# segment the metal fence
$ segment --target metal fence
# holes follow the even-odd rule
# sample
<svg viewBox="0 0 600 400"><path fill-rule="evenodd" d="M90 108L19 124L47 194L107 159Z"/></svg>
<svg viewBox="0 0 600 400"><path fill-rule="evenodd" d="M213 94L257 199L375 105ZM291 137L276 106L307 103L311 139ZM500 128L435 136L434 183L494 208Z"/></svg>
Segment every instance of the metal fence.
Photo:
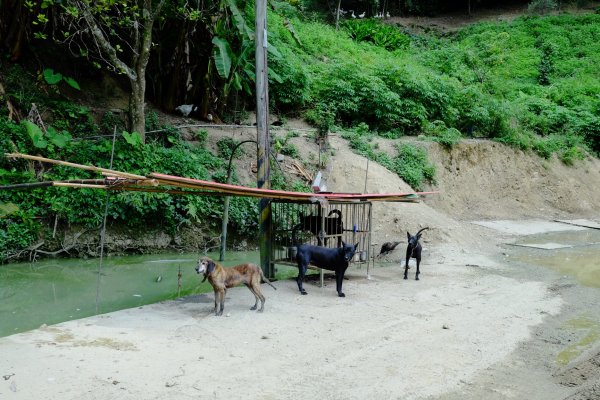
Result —
<svg viewBox="0 0 600 400"><path fill-rule="evenodd" d="M324 207L319 203L274 200L271 205L272 209L272 243L271 262L275 264L291 264L295 265L296 245L305 243L333 248L340 247L342 242L350 244L358 244L355 256L351 263L368 263L372 256L368 253L371 246L371 202L366 201L350 202L344 202L328 201Z"/></svg>

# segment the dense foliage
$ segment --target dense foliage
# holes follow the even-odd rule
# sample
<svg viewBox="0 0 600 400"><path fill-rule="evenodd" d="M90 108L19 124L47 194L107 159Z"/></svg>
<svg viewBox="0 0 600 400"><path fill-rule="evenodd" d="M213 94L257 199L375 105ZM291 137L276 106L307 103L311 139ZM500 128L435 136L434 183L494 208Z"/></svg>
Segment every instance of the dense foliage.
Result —
<svg viewBox="0 0 600 400"><path fill-rule="evenodd" d="M511 22L479 23L448 36L397 34L397 45L376 42L377 25L382 32L391 28L373 20L347 21L340 31L317 22L304 22L299 18L292 21L302 45L297 44L283 27L283 21L275 15L271 17L276 45L293 47L295 51L285 53L294 65L303 65L302 72L311 79L294 89L302 93L307 119L327 130L336 125L350 127L363 123L381 135L388 137L426 133L446 145L453 145L461 136L492 138L525 149L532 149L547 158L556 152L567 164L583 156L586 150L600 151L600 85L596 67L600 61L600 14L545 16L525 16Z"/></svg>
<svg viewBox="0 0 600 400"><path fill-rule="evenodd" d="M101 123L96 125L87 108L70 103L50 86L43 84L35 85L33 77L16 66L7 69L7 93L14 102L15 107L26 107L34 98L38 108L47 118L46 133L34 124L25 120L19 124L11 121L4 115L0 116L0 153L18 151L83 164L109 168L112 154L112 130L119 120L112 114L106 114ZM98 190L49 187L25 191L0 191L0 203L3 211L0 215L0 258L5 258L10 251L27 247L48 234L56 220L61 227L66 226L97 229L102 222L106 193ZM201 144L206 140L206 132L198 132L199 145L181 141L178 129L167 128L164 132L148 135L148 142L143 145L137 136L119 132L115 144L113 169L144 175L155 171L207 180L225 181L227 163L224 159L213 154ZM206 231L219 231L222 206L222 198L206 196L175 196L163 193L117 192L110 197L108 216L111 222L135 228L150 227L172 233L182 226L200 222ZM45 165L35 162L9 160L3 157L0 161L0 185L57 180L98 178L97 174L67 167ZM257 224L257 202L247 198L232 198L230 205L230 224L237 234L248 236L254 235ZM150 114L147 122L157 121L156 115Z"/></svg>
<svg viewBox="0 0 600 400"><path fill-rule="evenodd" d="M465 137L490 138L549 158L555 154L568 165L590 153L600 153L600 14L538 16L529 14L508 22L479 23L445 35L411 32L377 18L344 18L336 31L330 15L334 2L272 0L269 4L269 94L273 112L301 115L316 126L321 136L332 130L343 130L355 150L396 172L416 190L435 180L435 172L421 147L405 144L397 146L395 154L387 155L370 144L374 134L393 139L408 135L422 135L450 148ZM181 140L179 131L172 127L148 134L144 145L128 131L123 117L108 111L100 119L93 118L89 108L70 100L67 94L86 90L76 80L83 75L80 62L71 63L67 55L61 64L51 53L57 48L30 32L49 30L53 27L41 21L29 32L34 21L59 10L46 7L38 14L19 14L22 24L0 25L0 36L9 46L12 61L24 57L22 37L27 37L39 71L0 59L1 79L8 102L0 98L0 152L19 151L108 167L112 145L110 136L115 125L119 133L115 149L114 168L142 174L154 171L224 181L225 161L234 143L220 142L217 157L205 149L206 134L199 131L194 146ZM150 99L170 111L181 102L198 104L200 117L213 113L223 119L231 119L253 107L254 69L254 2L227 0L207 2L196 11L186 3L168 2L153 31L154 46L149 63ZM0 192L0 250L28 247L45 234L56 221L63 226L97 227L101 223L105 193L97 191L50 188L25 192L9 191ZM220 200L209 197L171 196L164 194L123 193L111 196L109 214L112 222L131 226L153 224L169 232L201 220L208 228L219 228ZM34 163L1 159L0 184L92 177L63 167L48 167ZM238 234L251 236L255 232L257 219L255 201L234 199L230 213L231 224ZM443 2L398 1L399 11L429 14ZM362 7L367 16L375 16L381 5L378 1L343 1L344 6ZM299 150L282 138L275 143L281 153L296 157ZM155 112L146 113L146 131L163 128ZM557 2L533 1L529 10L539 12L557 7ZM45 129L25 120L25 115L36 110L43 118ZM272 187L285 188L286 178L276 170ZM18 3L0 3L0 11ZM22 36L10 31L16 25ZM45 2L57 7L63 2Z"/></svg>

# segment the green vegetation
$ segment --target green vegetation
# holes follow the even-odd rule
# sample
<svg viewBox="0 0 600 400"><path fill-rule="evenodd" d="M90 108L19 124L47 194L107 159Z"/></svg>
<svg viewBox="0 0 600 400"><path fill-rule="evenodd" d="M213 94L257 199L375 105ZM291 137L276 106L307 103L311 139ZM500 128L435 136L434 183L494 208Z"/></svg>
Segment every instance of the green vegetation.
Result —
<svg viewBox="0 0 600 400"><path fill-rule="evenodd" d="M46 235L45 231L57 217L61 226L79 226L87 228L97 228L101 223L104 210L105 192L91 189L68 189L51 187L26 191L1 191L0 202L17 205L18 209L0 219L0 247L3 251L2 258L7 256L6 251L28 247L38 238ZM108 214L113 222L133 227L155 227L172 233L182 225L200 223L207 231L220 229L221 198L202 196L173 196L168 194L133 192L121 192L111 196ZM200 179L222 181L225 176L226 161L211 154L209 150L177 140L172 140L169 147L158 141L149 142L145 144L124 132L116 142L114 156L114 169L145 175L154 171ZM17 125L0 118L0 130L5 132L2 149L3 153L17 145L19 151L55 158L63 158L75 163L88 164L108 168L112 149L112 141L108 139L94 140L73 140L55 145L50 141L40 144L41 140L28 134L29 123ZM12 184L16 183L94 177L93 174L65 167L44 165L23 161L10 161L5 159L0 162L0 184ZM232 228L241 235L253 235L256 228L257 216L256 202L246 198L232 198L230 206L230 221Z"/></svg>
<svg viewBox="0 0 600 400"><path fill-rule="evenodd" d="M19 124L11 121L4 115L0 115L0 154L15 151L109 168L111 159L113 125L119 120L112 114L105 114L98 126L87 108L75 105L56 93L46 93L44 85L36 86L34 78L16 65L6 69L7 93L15 107L24 107L33 98L46 119L45 131L34 123L24 120ZM5 259L12 251L25 248L42 238L49 237L55 220L62 226L96 229L102 223L106 193L98 190L49 187L25 191L0 191L0 200L2 212L0 220L0 259ZM113 169L144 175L155 171L200 179L221 181L226 175L226 161L214 155L204 147L207 136L205 131L196 133L200 144L190 144L182 141L178 130L171 127L160 126L157 116L151 114L146 120L154 128L166 129L159 133L148 135L146 145L141 142L139 135L119 131L115 145ZM121 192L111 195L108 216L115 223L135 228L154 227L172 233L183 225L199 223L208 231L220 229L220 214L222 200L218 197L200 196L174 196L162 193ZM8 160L3 156L0 160L0 185L56 180L98 178L96 174L61 166L54 166L21 160ZM249 236L254 234L257 222L256 202L246 198L232 198L230 205L230 224L238 234Z"/></svg>
<svg viewBox="0 0 600 400"><path fill-rule="evenodd" d="M569 166L589 154L600 154L600 14L537 16L529 14L509 22L478 23L451 34L411 33L377 19L345 19L338 30L324 22L327 11L322 2L273 0L269 12L269 74L271 109L278 113L303 116L318 128L318 136L336 130L343 131L354 150L384 165L418 190L435 181L435 169L428 163L425 150L416 144L399 144L391 156L371 144L376 136L392 139L421 135L450 149L464 138L489 138L548 158L556 156ZM206 149L208 132L198 130L190 143L183 141L179 129L162 124L157 113L149 110L141 119L108 110L98 115L73 98L96 100L81 80L96 80L98 72L90 71L90 53L57 61L57 45L46 39L51 32L65 34L67 18L42 19L47 15L82 12L63 7L68 3L49 1L33 22L23 17L23 37L28 37L29 54L35 54L37 71L32 73L31 62L0 62L0 135L0 153L18 151L108 168L114 127L117 133L113 168L143 174L155 171L224 182L226 162L236 142L230 139L218 141L218 157ZM222 119L253 109L254 66L253 3L228 0L218 3L224 12L212 16L216 2L209 1L196 11L168 1L154 25L147 79L154 81L145 99L171 111L192 92L201 116L215 115ZM106 193L89 189L73 190L49 188L26 191L3 191L0 195L0 248L4 252L29 246L47 235L56 220L60 226L99 227ZM141 193L120 193L111 196L109 216L114 223L132 226L156 226L172 233L183 225L202 223L207 230L218 229L221 205L219 198ZM31 162L0 159L0 184L93 177L88 173ZM257 227L256 202L248 199L232 199L230 214L231 227L240 235L254 236ZM111 31L111 40L136 32L138 13L126 8L127 2L116 2L116 9L95 9L95 15L108 24L118 16L131 16ZM442 2L398 2L403 12L431 13ZM274 167L272 187L305 190L301 184L290 182ZM277 152L296 158L300 151L286 137L276 139ZM535 1L529 9L540 13L556 7L556 1ZM135 63L128 51L117 51L126 63L114 71L126 72ZM6 44L14 61L23 55L21 41ZM160 62L168 59L174 65L194 65L198 69L176 71ZM129 93L142 83L138 76L126 76ZM191 47L188 55L168 52L186 47L177 41L185 37ZM87 48L90 38L78 35L75 49ZM0 3L0 12L12 12L18 3ZM136 111L143 110L143 94Z"/></svg>
<svg viewBox="0 0 600 400"><path fill-rule="evenodd" d="M524 16L512 22L480 23L445 37L431 35L411 36L409 46L401 38L409 38L399 31L387 38L397 37L398 44L391 47L374 39L378 31L391 28L373 20L355 20L344 22L341 32L321 23L292 19L295 31L302 41L300 46L287 29L282 18L274 14L271 19L273 42L280 48L287 47L295 50L282 53L288 64L302 67L294 73L309 77L308 84L295 88L303 95L306 118L325 132L336 125L348 128L362 123L368 125L368 130L389 138L425 133L446 146L452 146L461 136L490 138L549 157L554 153L568 163L583 156L589 150L596 153L600 152L600 85L596 66L600 61L600 15L588 14L579 16ZM275 66L276 73L285 79L286 73Z"/></svg>
<svg viewBox="0 0 600 400"><path fill-rule="evenodd" d="M413 188L418 191L422 190L425 183L435 183L435 167L428 162L425 149L416 145L405 143L397 144L396 147L397 154L393 157L382 151L377 151L377 146L371 145L374 135L366 131L366 124L360 124L357 128L343 133L344 138L348 139L351 146L357 153L377 162L398 175Z"/></svg>

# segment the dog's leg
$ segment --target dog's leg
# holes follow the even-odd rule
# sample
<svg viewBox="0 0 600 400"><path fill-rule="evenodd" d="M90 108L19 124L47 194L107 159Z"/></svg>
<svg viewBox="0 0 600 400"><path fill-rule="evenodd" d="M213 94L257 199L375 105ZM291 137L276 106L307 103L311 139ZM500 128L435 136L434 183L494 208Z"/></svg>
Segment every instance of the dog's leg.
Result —
<svg viewBox="0 0 600 400"><path fill-rule="evenodd" d="M410 247L408 247L406 252L405 263L404 279L406 280L407 278L407 274L409 267L409 260L411 255L411 251Z"/></svg>
<svg viewBox="0 0 600 400"><path fill-rule="evenodd" d="M419 280L420 271L420 267L421 257L422 247L420 243L417 243L414 253L414 257L416 260L417 265L416 274L416 280Z"/></svg>
<svg viewBox="0 0 600 400"><path fill-rule="evenodd" d="M258 305L259 297L257 293L257 291L253 286L252 284L247 284L248 289L250 290L255 297L255 304L249 309L252 310L256 310Z"/></svg>
<svg viewBox="0 0 600 400"><path fill-rule="evenodd" d="M214 291L214 307L213 311L217 316L218 308L218 301L219 293L218 289L215 288Z"/></svg>
<svg viewBox="0 0 600 400"><path fill-rule="evenodd" d="M261 302L261 306L258 312L263 312L264 308L265 300L266 300L264 295L263 295L259 285L259 287L256 288L256 293L258 296Z"/></svg>
<svg viewBox="0 0 600 400"><path fill-rule="evenodd" d="M344 279L344 275L346 270L346 267L345 267L340 270L342 271L336 271L335 275L336 277L336 289L339 297L345 297L345 295L342 291L342 284Z"/></svg>
<svg viewBox="0 0 600 400"><path fill-rule="evenodd" d="M297 283L299 290L303 296L307 294L306 290L303 287L303 282L306 272L306 267L308 267L301 262L298 263L299 273L297 279Z"/></svg>
<svg viewBox="0 0 600 400"><path fill-rule="evenodd" d="M218 295L219 299L218 302L220 305L220 310L218 310L215 314L216 316L220 316L223 314L224 306L224 301L226 289L218 289Z"/></svg>

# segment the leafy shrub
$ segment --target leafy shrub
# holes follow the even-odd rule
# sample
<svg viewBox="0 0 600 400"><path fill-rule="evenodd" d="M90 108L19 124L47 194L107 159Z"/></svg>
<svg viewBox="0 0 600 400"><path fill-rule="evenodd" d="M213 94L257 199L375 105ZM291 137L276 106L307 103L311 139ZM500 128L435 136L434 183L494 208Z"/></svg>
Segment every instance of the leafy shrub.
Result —
<svg viewBox="0 0 600 400"><path fill-rule="evenodd" d="M539 67L539 73L538 82L542 85L547 86L551 83L550 79L550 75L554 72L554 63L553 59L554 49L552 45L548 43L542 43L538 46L541 52L541 57Z"/></svg>
<svg viewBox="0 0 600 400"><path fill-rule="evenodd" d="M218 140L217 143L218 155L223 158L228 160L231 156L234 149L238 144L238 142L231 138L227 137ZM237 155L243 154L243 148L238 148Z"/></svg>
<svg viewBox="0 0 600 400"><path fill-rule="evenodd" d="M509 146L515 147L519 149L524 151L531 150L533 147L535 139L534 135L530 132L517 128L513 128L508 130L501 135L495 138L496 141L503 143Z"/></svg>
<svg viewBox="0 0 600 400"><path fill-rule="evenodd" d="M428 163L426 151L422 148L407 144L401 144L397 146L398 154L393 160L393 170L407 183L414 189L418 191L422 190L424 182L429 182L433 183L435 180L435 167Z"/></svg>
<svg viewBox="0 0 600 400"><path fill-rule="evenodd" d="M431 137L429 138L447 148L451 148L460 141L462 137L461 133L455 128L448 128L443 121L436 120L436 121L426 124L424 130L427 135Z"/></svg>
<svg viewBox="0 0 600 400"><path fill-rule="evenodd" d="M193 136L194 138L198 143L200 147L204 147L206 145L208 138L208 131L204 129L202 129L194 131Z"/></svg>
<svg viewBox="0 0 600 400"><path fill-rule="evenodd" d="M126 130L126 122L123 117L120 117L111 111L106 111L102 116L99 125L100 132L104 134L112 134L116 128L116 132L121 132Z"/></svg>
<svg viewBox="0 0 600 400"><path fill-rule="evenodd" d="M410 43L410 38L395 27L382 23L375 19L352 19L343 21L342 25L351 38L359 42L368 42L391 51L395 50L404 49L408 47Z"/></svg>
<svg viewBox="0 0 600 400"><path fill-rule="evenodd" d="M74 137L85 137L97 135L99 133L99 129L94 120L87 107L75 104L68 101L60 100L48 100L46 103L52 111L52 116L47 122L51 123L57 130L68 131Z"/></svg>
<svg viewBox="0 0 600 400"><path fill-rule="evenodd" d="M281 149L281 153L290 157L296 158L300 158L300 154L296 146L292 143L287 142Z"/></svg>
<svg viewBox="0 0 600 400"><path fill-rule="evenodd" d="M600 155L600 117L599 117L587 112L583 112L579 114L574 129L576 133L585 139L587 146L598 155Z"/></svg>
<svg viewBox="0 0 600 400"><path fill-rule="evenodd" d="M545 13L557 9L558 7L556 0L535 0L528 4L528 12L533 13Z"/></svg>
<svg viewBox="0 0 600 400"><path fill-rule="evenodd" d="M398 154L394 157L389 157L386 153L376 151L370 143L371 133L362 133L354 131L347 131L342 134L345 139L349 140L351 148L357 153L377 162L389 170L395 173L414 189L418 191L422 189L425 183L435 183L435 167L428 162L427 155L425 149L409 144L405 143L397 145Z"/></svg>
<svg viewBox="0 0 600 400"><path fill-rule="evenodd" d="M59 223L96 229L102 220L106 195L103 191L88 189L70 189L54 187L27 191L0 191L0 203L6 204L11 203L19 207L19 213L0 218L0 242L4 256L14 249L21 249L33 243L57 217ZM164 193L123 192L112 195L108 212L109 218L116 223L137 227L152 225L172 233L183 224L202 223L207 230L220 228L221 198L205 196L175 196ZM168 147L157 141L150 141L145 145L133 140L134 136L124 132L115 144L113 169L144 175L155 172L207 180L225 175L225 162L206 149L184 143L177 139ZM93 173L60 166L47 167L36 175L27 171L29 163L25 161L10 162L1 158L0 163L0 184L98 177ZM68 142L60 150L60 156L69 161L82 164L92 164L102 167L108 167L112 148L112 139L92 141L85 140ZM48 145L44 148L35 148L33 137L27 134L25 127L0 118L0 143L4 149L23 151L27 147L45 155L49 152ZM240 234L251 236L255 234L257 217L256 202L251 199L232 199L230 213L230 226Z"/></svg>
<svg viewBox="0 0 600 400"><path fill-rule="evenodd" d="M156 130L160 129L160 123L158 115L155 111L150 111L146 113L145 120L145 130L148 131Z"/></svg>
<svg viewBox="0 0 600 400"><path fill-rule="evenodd" d="M5 259L10 255L11 251L18 249L24 249L34 243L38 236L38 232L40 227L34 216L30 212L19 210L8 215L0 218L0 261Z"/></svg>
<svg viewBox="0 0 600 400"><path fill-rule="evenodd" d="M176 145L181 141L182 137L182 133L180 129L174 126L170 125L165 125L161 127L163 128L153 131L146 132L146 142L153 142L165 147L170 147Z"/></svg>
<svg viewBox="0 0 600 400"><path fill-rule="evenodd" d="M269 64L271 69L276 72L280 79L279 81L275 80L270 80L270 93L272 93L271 100L278 109L285 111L303 107L309 98L309 92L308 75L302 62L293 52L286 48L280 50L284 57L275 57Z"/></svg>
<svg viewBox="0 0 600 400"><path fill-rule="evenodd" d="M335 124L336 120L336 114L335 106L328 104L324 102L317 102L311 109L306 112L305 117L308 122L316 126L320 135L323 136L327 134L332 128Z"/></svg>

